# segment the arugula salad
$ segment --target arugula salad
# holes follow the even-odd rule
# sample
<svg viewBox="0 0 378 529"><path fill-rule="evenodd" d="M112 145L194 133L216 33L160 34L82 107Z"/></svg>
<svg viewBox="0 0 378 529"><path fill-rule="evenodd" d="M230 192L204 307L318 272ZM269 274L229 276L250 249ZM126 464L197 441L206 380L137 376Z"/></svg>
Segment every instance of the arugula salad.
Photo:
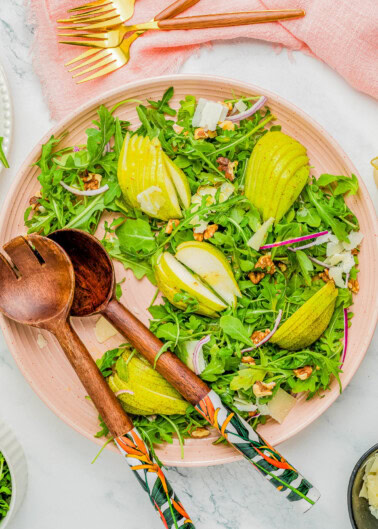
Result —
<svg viewBox="0 0 378 529"><path fill-rule="evenodd" d="M346 354L353 293L358 293L358 253L362 237L357 219L343 198L359 191L356 176L323 174L316 180L312 175L305 147L281 130L264 96L234 97L218 102L187 95L176 110L170 105L174 90L170 87L159 101L124 100L109 110L102 105L92 128L87 130L87 144L60 148L62 137L52 137L43 147L38 164L40 192L32 197L24 218L28 231L47 235L58 228L78 228L94 234L105 211L113 213L114 221L105 223L105 235L102 242L111 257L133 271L137 280L147 277L158 288L150 306L150 329L165 343L161 351L172 350L221 396L222 401L256 426L270 419L282 422L293 407L299 393L310 399L328 389L334 377L338 380ZM123 344L98 359L98 366L124 407L151 443L170 442L175 433L179 439L209 436L205 420L135 351ZM123 103L135 103L139 121L137 126L115 116ZM104 423L98 437L108 433ZM160 290L162 301L155 300Z"/></svg>
<svg viewBox="0 0 378 529"><path fill-rule="evenodd" d="M10 502L11 502L12 490L11 477L9 468L7 463L2 453L0 451L0 523L6 516L9 510Z"/></svg>
<svg viewBox="0 0 378 529"><path fill-rule="evenodd" d="M0 162L5 168L9 168L9 165L6 157L2 146L4 138L0 136Z"/></svg>

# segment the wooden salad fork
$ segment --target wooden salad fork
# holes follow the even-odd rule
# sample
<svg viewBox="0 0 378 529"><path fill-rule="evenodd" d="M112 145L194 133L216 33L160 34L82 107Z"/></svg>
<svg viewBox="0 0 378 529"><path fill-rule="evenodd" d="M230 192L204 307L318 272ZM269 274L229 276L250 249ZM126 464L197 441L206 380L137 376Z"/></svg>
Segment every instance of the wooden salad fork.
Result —
<svg viewBox="0 0 378 529"><path fill-rule="evenodd" d="M141 322L116 299L115 292L116 283L112 261L103 247L95 237L81 230L63 229L50 234L49 237L61 246L69 256L72 262L76 279L76 285L71 315L81 317L101 313L156 369L187 401L191 403L202 416L259 471L279 491L302 512L306 511L320 498L320 493L242 418L223 404L218 395L212 390L172 352L168 351L161 353L164 344Z"/></svg>
<svg viewBox="0 0 378 529"><path fill-rule="evenodd" d="M88 351L71 326L69 317L75 289L75 276L72 264L65 251L52 240L38 235L32 235L25 237L18 236L3 246L10 260L0 253L0 311L9 318L20 323L48 330L56 337L91 399L114 438L116 444L141 485L148 494L153 505L158 512L166 528L171 529L181 527L188 529L194 529L194 525L166 479L160 467L154 460L148 447L104 379Z"/></svg>
<svg viewBox="0 0 378 529"><path fill-rule="evenodd" d="M79 81L79 84L110 73L122 67L128 63L130 56L130 47L139 35L137 33L141 31L146 31L150 29L161 30L170 30L197 29L219 27L224 27L272 22L272 21L283 20L302 17L306 14L303 10L269 10L267 11L259 11L198 16L173 18L152 21L131 26L125 26L124 39L118 47L105 49L97 54L89 53L92 56L82 64L75 67L76 70L89 64L91 65L72 76L75 78L90 72L95 71L93 74ZM88 31L78 35L82 40L76 40L60 41L60 43L82 46L86 46L93 47L96 43L100 44L100 39L87 39ZM129 32L133 32L130 37L125 37ZM71 60L68 65L72 64Z"/></svg>
<svg viewBox="0 0 378 529"><path fill-rule="evenodd" d="M75 24L79 27L84 26L89 27L92 29L101 28L109 28L123 23L130 19L133 16L135 0L97 0L69 10L67 11L74 13L70 18L58 20L59 23Z"/></svg>
<svg viewBox="0 0 378 529"><path fill-rule="evenodd" d="M130 55L129 51L132 44L139 36L143 35L144 31L135 32L130 34L128 38L124 40L125 35L124 26L119 26L105 33L93 34L96 35L102 35L101 40L96 40L98 45L101 41L102 46L96 46L88 50L64 65L69 66L78 62L84 61L68 70L74 71L94 62L96 63L96 69L101 68L101 70L77 82L79 84L107 74L123 66L128 63ZM154 20L164 20L176 16L199 2L199 0L177 0L154 17ZM121 48L116 47L112 56L114 59L109 61L109 57L107 51L99 51L99 48L107 48L112 47L115 42L121 43ZM94 69L91 67L72 77L76 77ZM119 38L122 33L122 39Z"/></svg>

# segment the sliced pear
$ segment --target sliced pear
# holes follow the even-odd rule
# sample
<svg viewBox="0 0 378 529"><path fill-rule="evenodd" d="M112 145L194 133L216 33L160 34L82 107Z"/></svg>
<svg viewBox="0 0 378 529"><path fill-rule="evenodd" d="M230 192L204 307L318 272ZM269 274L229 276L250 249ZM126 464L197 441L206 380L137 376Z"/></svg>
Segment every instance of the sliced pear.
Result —
<svg viewBox="0 0 378 529"><path fill-rule="evenodd" d="M180 201L182 205L185 209L189 208L191 201L191 193L189 183L185 174L180 168L176 166L174 162L163 152L163 159L166 166L167 171L175 187Z"/></svg>
<svg viewBox="0 0 378 529"><path fill-rule="evenodd" d="M165 252L159 257L155 271L155 275L157 282L159 288L172 304L182 308L182 303L178 303L174 301L174 295L182 291L187 293L199 302L199 307L198 312L204 314L214 316L219 312L227 308L227 305L220 299L193 274L175 258L172 254Z"/></svg>
<svg viewBox="0 0 378 529"><path fill-rule="evenodd" d="M236 302L236 297L241 297L241 293L233 274L231 267L223 253L211 244L205 242L189 241L180 244L177 249L176 258L177 259L195 273L207 284L225 301L230 305L235 306Z"/></svg>

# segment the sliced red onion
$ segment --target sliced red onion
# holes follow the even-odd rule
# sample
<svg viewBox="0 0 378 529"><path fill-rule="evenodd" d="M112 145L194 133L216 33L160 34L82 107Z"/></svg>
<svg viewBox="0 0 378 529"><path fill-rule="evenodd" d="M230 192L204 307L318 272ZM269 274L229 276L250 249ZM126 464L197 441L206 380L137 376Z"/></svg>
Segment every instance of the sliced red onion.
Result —
<svg viewBox="0 0 378 529"><path fill-rule="evenodd" d="M320 237L329 233L328 231L324 231L304 236L274 243L266 245L260 247L260 250L272 248L282 246L294 244L300 242L311 239Z"/></svg>
<svg viewBox="0 0 378 529"><path fill-rule="evenodd" d="M344 363L346 357L348 342L348 313L347 309L344 309L344 343L342 355L341 359L341 363L339 367L341 369Z"/></svg>
<svg viewBox="0 0 378 529"><path fill-rule="evenodd" d="M76 195L81 196L95 196L100 194L103 193L109 189L108 183L103 186L95 190L79 190L78 188L67 185L64 181L60 181L61 186L64 188L68 191Z"/></svg>
<svg viewBox="0 0 378 529"><path fill-rule="evenodd" d="M261 96L259 100L250 108L246 110L245 111L234 115L228 116L227 115L227 120L233 122L240 121L245 119L251 116L264 106L267 101L267 97L265 96Z"/></svg>
<svg viewBox="0 0 378 529"><path fill-rule="evenodd" d="M280 309L278 313L278 315L273 328L268 335L264 338L257 344L251 347L242 350L241 352L243 353L251 351L259 347L268 341L273 335L276 331L278 327L282 317L282 309Z"/></svg>
<svg viewBox="0 0 378 529"><path fill-rule="evenodd" d="M115 395L117 397L123 394L127 394L134 395L134 392L130 390L120 390L116 392Z"/></svg>
<svg viewBox="0 0 378 529"><path fill-rule="evenodd" d="M254 419L260 416L262 414L260 413L257 414L252 416L247 419L246 422L249 422Z"/></svg>
<svg viewBox="0 0 378 529"><path fill-rule="evenodd" d="M199 340L198 342L193 353L193 355L192 360L195 374L197 375L201 374L202 371L199 366L199 355L202 350L203 345L204 345L210 341L210 335L208 335Z"/></svg>

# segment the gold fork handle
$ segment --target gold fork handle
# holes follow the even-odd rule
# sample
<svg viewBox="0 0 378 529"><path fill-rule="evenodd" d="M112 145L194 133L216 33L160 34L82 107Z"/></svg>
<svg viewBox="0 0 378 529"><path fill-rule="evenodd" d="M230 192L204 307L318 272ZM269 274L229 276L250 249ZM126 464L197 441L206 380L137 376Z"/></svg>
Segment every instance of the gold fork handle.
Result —
<svg viewBox="0 0 378 529"><path fill-rule="evenodd" d="M188 9L199 2L201 0L177 0L169 6L154 17L154 20L158 20L158 21L166 19L172 18Z"/></svg>
<svg viewBox="0 0 378 529"><path fill-rule="evenodd" d="M165 30L186 29L195 29L244 25L270 22L278 20L282 20L296 18L305 16L305 11L301 10L268 10L266 11L259 11L217 14L178 18L163 20L159 20L158 25L159 29Z"/></svg>

